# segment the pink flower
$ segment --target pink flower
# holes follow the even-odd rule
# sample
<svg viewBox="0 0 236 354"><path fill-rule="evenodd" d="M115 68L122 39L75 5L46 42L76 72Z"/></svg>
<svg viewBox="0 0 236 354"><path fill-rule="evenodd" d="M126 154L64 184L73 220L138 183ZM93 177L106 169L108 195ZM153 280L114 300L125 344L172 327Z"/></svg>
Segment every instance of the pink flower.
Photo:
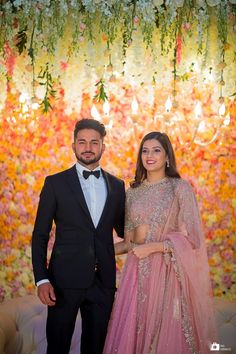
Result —
<svg viewBox="0 0 236 354"><path fill-rule="evenodd" d="M9 42L6 42L4 46L4 50L5 58L6 62L5 63L8 75L11 76L13 75L14 66L15 66L16 57L13 53L13 51L9 44Z"/></svg>
<svg viewBox="0 0 236 354"><path fill-rule="evenodd" d="M8 191L7 191L5 192L4 193L4 197L8 199L12 199L12 193Z"/></svg>
<svg viewBox="0 0 236 354"><path fill-rule="evenodd" d="M229 181L232 186L236 186L236 176L232 174L230 174L229 179Z"/></svg>
<svg viewBox="0 0 236 354"><path fill-rule="evenodd" d="M65 71L68 67L68 62L62 61L60 63L60 67L62 71Z"/></svg>
<svg viewBox="0 0 236 354"><path fill-rule="evenodd" d="M133 21L134 24L139 24L140 20L137 16L134 16Z"/></svg>
<svg viewBox="0 0 236 354"><path fill-rule="evenodd" d="M86 27L86 24L81 22L79 27L81 31L84 31Z"/></svg>
<svg viewBox="0 0 236 354"><path fill-rule="evenodd" d="M182 40L180 35L178 35L176 41L176 56L177 62L179 65L181 61L182 51Z"/></svg>
<svg viewBox="0 0 236 354"><path fill-rule="evenodd" d="M230 288L232 286L232 282L231 275L223 275L222 278L222 283L228 288Z"/></svg>
<svg viewBox="0 0 236 354"><path fill-rule="evenodd" d="M184 23L183 22L182 28L187 31L191 28L191 24L188 22Z"/></svg>
<svg viewBox="0 0 236 354"><path fill-rule="evenodd" d="M21 201L23 197L23 193L21 192L16 192L15 196L15 200L17 201Z"/></svg>
<svg viewBox="0 0 236 354"><path fill-rule="evenodd" d="M224 258L224 259L229 261L233 261L233 251L229 249L224 251L221 253L222 258Z"/></svg>
<svg viewBox="0 0 236 354"><path fill-rule="evenodd" d="M129 39L127 43L128 46L131 46L132 43L132 39Z"/></svg>

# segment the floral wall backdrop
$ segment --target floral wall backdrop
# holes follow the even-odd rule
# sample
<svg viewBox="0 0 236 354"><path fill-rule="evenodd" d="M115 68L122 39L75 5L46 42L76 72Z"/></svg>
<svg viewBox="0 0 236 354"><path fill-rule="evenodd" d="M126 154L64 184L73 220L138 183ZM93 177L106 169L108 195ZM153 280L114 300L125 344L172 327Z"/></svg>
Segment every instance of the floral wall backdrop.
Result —
<svg viewBox="0 0 236 354"><path fill-rule="evenodd" d="M84 98L80 115L76 114L69 115L65 113L65 104L62 96L57 102L53 111L46 116L37 110L28 119L22 116L18 95L9 95L7 106L2 112L0 128L1 144L0 150L1 172L0 228L1 232L0 283L1 299L35 292L31 268L30 239L40 190L45 176L68 167L74 163L74 158L71 147L72 133L76 120L89 115L92 101L88 95ZM220 296L235 297L236 291L236 271L235 258L236 252L235 223L236 200L235 196L236 176L235 112L236 108L235 103L231 108L231 117L232 123L222 131L217 140L206 147L194 144L190 147L181 144L178 140L172 139L176 151L178 164L182 176L191 182L196 192L202 216L208 249L211 274L215 295ZM133 175L138 144L142 136L150 130L159 129L158 124L154 122L148 105L142 104L142 112L132 120L130 116L130 107L127 102L131 89L125 86L120 88L123 93L122 97L112 99L110 117L105 116L100 108L101 119L107 127L106 150L102 162L103 166L120 177L125 179L127 186ZM117 263L118 268L122 265L123 259L119 258ZM14 115L15 120L7 120ZM109 127L111 121L115 124Z"/></svg>
<svg viewBox="0 0 236 354"><path fill-rule="evenodd" d="M30 241L39 195L45 176L71 166L75 162L71 147L74 125L77 120L90 116L102 121L107 127L106 150L102 160L102 166L125 180L127 187L133 176L138 145L144 134L151 130L160 130L168 133L175 148L180 174L193 185L199 202L207 244L214 295L236 298L236 220L236 199L235 195L236 179L236 39L235 1L202 0L168 1L65 0L55 1L46 0L30 1L13 0L0 2L0 140L0 300L35 292L31 266ZM117 257L118 276L125 258Z"/></svg>

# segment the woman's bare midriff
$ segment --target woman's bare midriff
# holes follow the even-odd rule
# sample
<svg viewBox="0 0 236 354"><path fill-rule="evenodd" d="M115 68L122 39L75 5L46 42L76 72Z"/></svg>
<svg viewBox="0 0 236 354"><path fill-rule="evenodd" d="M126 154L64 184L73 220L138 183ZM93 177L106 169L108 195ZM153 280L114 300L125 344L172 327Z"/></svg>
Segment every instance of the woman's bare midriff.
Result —
<svg viewBox="0 0 236 354"><path fill-rule="evenodd" d="M144 244L145 242L146 237L149 230L149 225L145 224L144 224L137 226L131 233L130 237L130 241L133 243L138 244Z"/></svg>

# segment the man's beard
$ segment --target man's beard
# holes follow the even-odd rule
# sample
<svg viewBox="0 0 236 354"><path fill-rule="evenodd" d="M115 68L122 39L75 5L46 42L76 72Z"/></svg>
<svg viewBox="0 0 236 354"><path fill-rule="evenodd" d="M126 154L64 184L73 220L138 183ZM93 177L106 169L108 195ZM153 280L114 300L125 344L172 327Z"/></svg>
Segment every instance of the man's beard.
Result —
<svg viewBox="0 0 236 354"><path fill-rule="evenodd" d="M82 155L79 156L75 151L75 155L78 161L79 162L80 162L85 165L88 165L93 164L97 162L101 159L102 153L102 151L99 155L92 158L88 160L89 159L84 159Z"/></svg>

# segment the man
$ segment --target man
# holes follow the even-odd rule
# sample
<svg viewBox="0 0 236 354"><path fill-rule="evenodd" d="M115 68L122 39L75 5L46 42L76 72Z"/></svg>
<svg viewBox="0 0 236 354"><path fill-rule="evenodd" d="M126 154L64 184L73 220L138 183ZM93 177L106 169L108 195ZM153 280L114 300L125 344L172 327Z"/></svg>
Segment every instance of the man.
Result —
<svg viewBox="0 0 236 354"><path fill-rule="evenodd" d="M48 345L46 354L69 354L77 313L80 308L82 321L81 354L98 354L102 353L104 343L115 291L115 262L113 240L113 228L119 236L123 237L125 192L124 182L101 169L99 163L105 148L103 140L106 134L104 125L93 119L82 119L76 123L74 131L74 141L72 146L77 162L72 168L46 178L41 194L32 239L32 260L35 279L38 290L38 295L43 304L48 305L48 313L46 330ZM47 267L47 247L53 220L56 225L55 241L48 268Z"/></svg>

